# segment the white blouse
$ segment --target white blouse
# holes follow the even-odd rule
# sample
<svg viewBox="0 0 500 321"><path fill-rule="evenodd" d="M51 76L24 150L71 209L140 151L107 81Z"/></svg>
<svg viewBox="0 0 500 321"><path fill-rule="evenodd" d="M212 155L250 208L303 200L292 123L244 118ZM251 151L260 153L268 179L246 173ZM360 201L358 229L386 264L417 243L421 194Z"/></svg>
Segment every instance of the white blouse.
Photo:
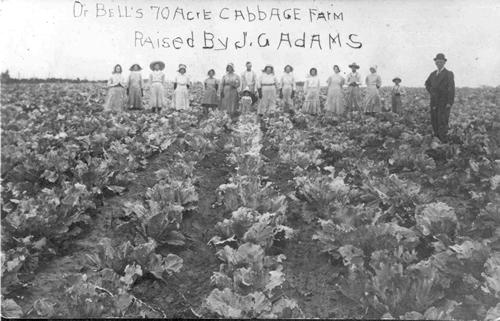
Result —
<svg viewBox="0 0 500 321"><path fill-rule="evenodd" d="M284 73L281 78L281 87L284 88L292 88L292 90L296 90L296 84L293 73L289 72L291 73Z"/></svg>
<svg viewBox="0 0 500 321"><path fill-rule="evenodd" d="M361 85L361 77L360 73L356 72L354 73L350 72L347 78L347 85L350 85L352 83L356 83L358 86Z"/></svg>
<svg viewBox="0 0 500 321"><path fill-rule="evenodd" d="M306 91L309 89L320 89L320 80L318 76L309 76L306 80L304 86L304 91Z"/></svg>
<svg viewBox="0 0 500 321"><path fill-rule="evenodd" d="M257 88L261 88L263 86L267 86L274 85L277 87L279 87L279 82L276 76L273 74L262 73L257 83Z"/></svg>
<svg viewBox="0 0 500 321"><path fill-rule="evenodd" d="M113 73L109 80L108 81L107 86L110 87L120 86L125 87L127 86L127 84L124 77L121 73Z"/></svg>
<svg viewBox="0 0 500 321"><path fill-rule="evenodd" d="M150 74L150 79L151 83L159 82L160 83L164 83L165 77L164 73L162 71L156 70Z"/></svg>
<svg viewBox="0 0 500 321"><path fill-rule="evenodd" d="M190 78L186 74L182 74L178 73L175 77L174 82L177 83L178 86L185 86L190 85Z"/></svg>

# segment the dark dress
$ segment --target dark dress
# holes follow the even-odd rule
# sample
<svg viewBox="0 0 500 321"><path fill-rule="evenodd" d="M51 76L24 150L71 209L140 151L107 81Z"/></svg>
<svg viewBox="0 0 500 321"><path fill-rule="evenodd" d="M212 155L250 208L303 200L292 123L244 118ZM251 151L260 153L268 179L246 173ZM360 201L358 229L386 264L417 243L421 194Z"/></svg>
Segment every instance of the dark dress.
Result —
<svg viewBox="0 0 500 321"><path fill-rule="evenodd" d="M434 135L444 142L447 140L448 125L451 106L454 102L455 92L454 74L450 71L444 68L438 74L437 70L432 72L427 79L425 83L425 86L430 95L430 109L431 119ZM445 107L450 104L450 107Z"/></svg>

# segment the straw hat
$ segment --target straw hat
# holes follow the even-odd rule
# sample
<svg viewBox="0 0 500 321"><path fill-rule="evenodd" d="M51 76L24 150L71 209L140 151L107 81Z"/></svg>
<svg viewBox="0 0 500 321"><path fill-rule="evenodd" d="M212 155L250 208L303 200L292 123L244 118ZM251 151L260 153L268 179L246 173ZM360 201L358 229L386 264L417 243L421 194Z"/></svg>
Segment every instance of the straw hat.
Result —
<svg viewBox="0 0 500 321"><path fill-rule="evenodd" d="M400 77L394 77L396 78L392 79L392 82L401 82L402 81Z"/></svg>
<svg viewBox="0 0 500 321"><path fill-rule="evenodd" d="M347 67L352 68L358 69L361 67L354 62Z"/></svg>
<svg viewBox="0 0 500 321"><path fill-rule="evenodd" d="M179 64L178 71L181 71L179 70L184 69L186 71L187 68L185 64Z"/></svg>
<svg viewBox="0 0 500 321"><path fill-rule="evenodd" d="M160 68L160 70L164 70L165 66L165 63L161 61L153 61L150 65L150 69L153 70L154 70L154 66L157 64L159 64Z"/></svg>
<svg viewBox="0 0 500 321"><path fill-rule="evenodd" d="M136 65L138 68L138 70L142 70L142 67L138 64L133 64L129 69L131 72Z"/></svg>
<svg viewBox="0 0 500 321"><path fill-rule="evenodd" d="M271 68L273 74L274 72L274 67L272 65L268 64L266 65L265 65L264 69L261 71L265 72L267 68Z"/></svg>

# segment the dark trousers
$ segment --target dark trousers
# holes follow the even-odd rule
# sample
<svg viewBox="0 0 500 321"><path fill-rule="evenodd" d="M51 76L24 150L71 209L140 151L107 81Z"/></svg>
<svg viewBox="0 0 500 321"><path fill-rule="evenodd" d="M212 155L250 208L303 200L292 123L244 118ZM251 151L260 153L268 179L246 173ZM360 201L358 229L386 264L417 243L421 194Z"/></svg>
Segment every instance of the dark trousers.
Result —
<svg viewBox="0 0 500 321"><path fill-rule="evenodd" d="M431 120L434 136L438 137L442 142L446 142L447 138L449 118L451 108L446 108L446 106L431 106L430 115L431 113Z"/></svg>

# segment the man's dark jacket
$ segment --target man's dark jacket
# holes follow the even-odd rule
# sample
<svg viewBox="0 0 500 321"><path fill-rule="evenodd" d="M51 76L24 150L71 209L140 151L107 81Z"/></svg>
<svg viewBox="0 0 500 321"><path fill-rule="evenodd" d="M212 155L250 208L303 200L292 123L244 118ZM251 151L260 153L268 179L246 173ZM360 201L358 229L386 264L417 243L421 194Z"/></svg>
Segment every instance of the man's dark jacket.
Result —
<svg viewBox="0 0 500 321"><path fill-rule="evenodd" d="M437 70L432 72L427 79L425 83L425 86L431 97L431 101L430 103L431 107L443 107L448 104L452 105L454 103L455 91L454 74L450 71L444 68L443 68L441 72L437 73Z"/></svg>

